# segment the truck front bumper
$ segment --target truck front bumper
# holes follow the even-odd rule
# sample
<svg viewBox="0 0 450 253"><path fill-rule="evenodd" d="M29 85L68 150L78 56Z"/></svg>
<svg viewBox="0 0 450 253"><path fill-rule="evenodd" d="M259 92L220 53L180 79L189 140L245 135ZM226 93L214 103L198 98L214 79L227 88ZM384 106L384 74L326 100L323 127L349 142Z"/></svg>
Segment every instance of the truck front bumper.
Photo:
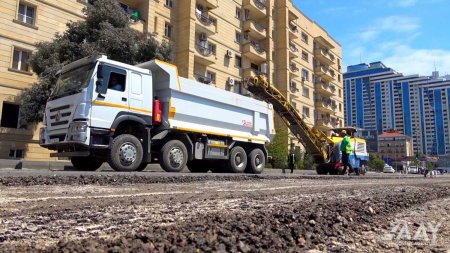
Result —
<svg viewBox="0 0 450 253"><path fill-rule="evenodd" d="M89 150L93 148L97 149L108 148L110 143L111 135L109 129L101 129L88 127L86 122L73 122L68 129L61 129L50 131L46 127L40 128L40 146L52 150L56 150L60 153L64 152L73 156L84 156L72 152L89 152ZM51 156L67 156L66 155L58 155Z"/></svg>

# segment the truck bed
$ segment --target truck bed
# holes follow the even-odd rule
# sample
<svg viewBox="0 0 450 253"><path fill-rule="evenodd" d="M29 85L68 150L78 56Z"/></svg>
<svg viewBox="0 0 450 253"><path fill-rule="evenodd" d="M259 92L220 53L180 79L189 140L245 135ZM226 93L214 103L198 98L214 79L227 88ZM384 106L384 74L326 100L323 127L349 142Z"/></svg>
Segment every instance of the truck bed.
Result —
<svg viewBox="0 0 450 253"><path fill-rule="evenodd" d="M164 103L163 110L163 127L169 129L177 129L189 132L193 132L223 136L230 136L235 140L260 143L270 142L275 133L273 121L273 108L271 104L201 83L178 76L177 70L176 66L160 61L152 61L138 66L140 67L150 69L152 74L155 96Z"/></svg>

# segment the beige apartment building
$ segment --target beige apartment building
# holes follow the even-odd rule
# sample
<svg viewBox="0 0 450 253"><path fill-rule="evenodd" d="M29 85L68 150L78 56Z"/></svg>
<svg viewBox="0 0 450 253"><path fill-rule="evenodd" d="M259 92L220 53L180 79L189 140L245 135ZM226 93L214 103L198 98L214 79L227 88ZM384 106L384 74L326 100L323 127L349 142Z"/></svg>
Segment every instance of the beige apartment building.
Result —
<svg viewBox="0 0 450 253"><path fill-rule="evenodd" d="M241 86L241 80L252 75L263 74L284 94L304 117L305 121L311 125L325 131L333 127L343 126L343 91L341 47L324 29L304 15L290 0L120 0L121 5L127 13L138 15L138 20L131 23L132 27L145 35L150 34L161 40L169 40L173 45L173 61L178 66L180 75L233 92L248 95L247 91ZM58 1L54 0L3 0L0 4L0 51L2 55L0 70L0 112L2 116L0 120L0 158L48 159L48 152L38 147L35 128L30 126L24 130L17 119L20 112L20 106L16 100L17 93L35 81L37 77L31 73L26 61L33 49L33 43L44 40L51 40L55 33L64 31L66 21L83 18L81 10L85 5L85 1L77 0ZM298 145L294 138L290 138L285 144ZM285 127L278 119L277 127Z"/></svg>

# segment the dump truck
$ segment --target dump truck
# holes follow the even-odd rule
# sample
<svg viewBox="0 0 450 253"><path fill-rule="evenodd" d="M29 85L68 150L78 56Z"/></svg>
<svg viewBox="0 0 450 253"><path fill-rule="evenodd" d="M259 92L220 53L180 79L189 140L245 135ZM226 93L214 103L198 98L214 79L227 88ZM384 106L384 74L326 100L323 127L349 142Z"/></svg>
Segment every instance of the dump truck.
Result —
<svg viewBox="0 0 450 253"><path fill-rule="evenodd" d="M186 167L192 172L224 171L222 172L262 174L268 156L265 144L270 142L275 133L273 118L273 108L271 104L188 79L180 77L176 66L159 60L150 61L134 66L111 60L103 55L84 58L64 66L58 73L57 83L46 105L43 126L40 130L40 146L57 152L51 153L51 157L68 157L77 170L97 170L105 161L116 171L141 171L150 163L159 163L166 172L179 172Z"/></svg>
<svg viewBox="0 0 450 253"><path fill-rule="evenodd" d="M365 174L369 157L366 146L366 141L362 138L357 137L357 129L353 127L340 128L330 129L332 134L328 135L320 130L309 126L303 119L295 107L291 105L286 97L273 85L269 83L264 75L259 75L244 79L243 84L251 93L255 97L273 105L274 110L293 134L303 146L308 154L312 156L316 165L316 170L319 175L329 174L333 175L344 174L343 165L340 163L341 159L340 145L343 139L339 134L342 130L346 130L347 133L351 135L350 141L354 151L349 155L350 164L353 170L358 174Z"/></svg>

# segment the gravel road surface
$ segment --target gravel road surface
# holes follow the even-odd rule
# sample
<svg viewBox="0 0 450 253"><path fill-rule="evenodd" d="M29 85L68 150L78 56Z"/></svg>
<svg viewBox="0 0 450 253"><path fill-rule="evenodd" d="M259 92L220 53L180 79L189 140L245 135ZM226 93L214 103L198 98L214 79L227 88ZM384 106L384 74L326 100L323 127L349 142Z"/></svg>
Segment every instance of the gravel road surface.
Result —
<svg viewBox="0 0 450 253"><path fill-rule="evenodd" d="M19 171L1 170L0 175L0 252L7 252L345 252L450 252L450 176L439 176L431 179L418 176L409 176L370 174L363 177L341 177L306 175L302 174L286 175L270 173L258 176L215 174L115 173L99 173L36 171Z"/></svg>

